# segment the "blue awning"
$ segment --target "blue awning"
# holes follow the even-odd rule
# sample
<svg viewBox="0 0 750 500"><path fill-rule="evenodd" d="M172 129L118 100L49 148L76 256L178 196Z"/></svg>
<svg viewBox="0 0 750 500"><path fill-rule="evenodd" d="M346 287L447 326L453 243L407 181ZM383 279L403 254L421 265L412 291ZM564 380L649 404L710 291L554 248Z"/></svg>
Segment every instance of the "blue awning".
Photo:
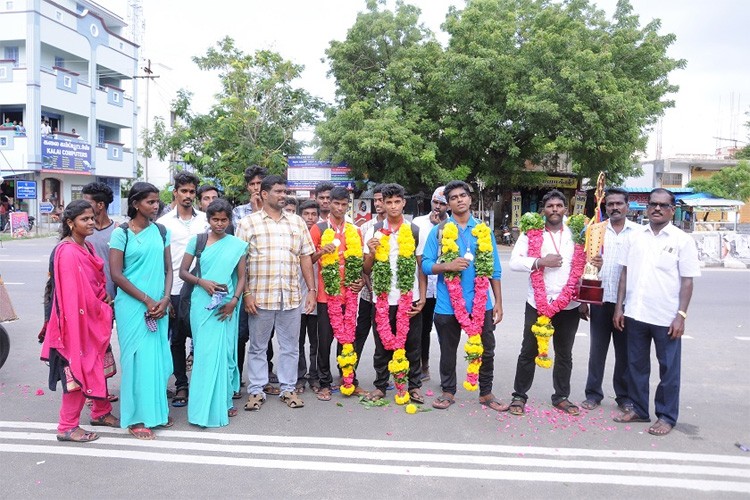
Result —
<svg viewBox="0 0 750 500"><path fill-rule="evenodd" d="M634 201L630 201L629 204L629 209L632 210L646 210L646 205Z"/></svg>

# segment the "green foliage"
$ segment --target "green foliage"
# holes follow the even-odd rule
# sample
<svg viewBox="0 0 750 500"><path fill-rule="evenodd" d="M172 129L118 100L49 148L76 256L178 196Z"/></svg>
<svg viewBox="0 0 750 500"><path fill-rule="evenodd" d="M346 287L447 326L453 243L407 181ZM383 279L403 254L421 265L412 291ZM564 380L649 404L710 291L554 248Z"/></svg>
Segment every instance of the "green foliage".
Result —
<svg viewBox="0 0 750 500"><path fill-rule="evenodd" d="M735 200L746 201L750 198L750 163L747 161L740 161L736 167L726 167L710 177L706 179L695 179L688 183L688 187L692 187L697 192L706 192L718 197Z"/></svg>
<svg viewBox="0 0 750 500"><path fill-rule="evenodd" d="M371 273L372 283L372 289L376 296L378 296L383 293L388 293L391 285L391 270L389 262L375 261L373 265Z"/></svg>
<svg viewBox="0 0 750 500"><path fill-rule="evenodd" d="M363 261L362 257L349 256L345 259L344 278L344 286L351 286L351 284L360 279L362 275Z"/></svg>
<svg viewBox="0 0 750 500"><path fill-rule="evenodd" d="M519 228L521 232L525 233L531 230L535 229L539 230L544 228L545 224L544 219L539 213L533 212L525 212L521 217L519 223Z"/></svg>
<svg viewBox="0 0 750 500"><path fill-rule="evenodd" d="M144 139L144 153L155 154L163 159L172 154L178 154L184 162L194 167L201 176L213 180L227 192L230 197L238 199L244 197L244 168L255 163L267 167L271 173L285 173L287 155L300 153L303 144L293 138L293 133L302 126L314 124L323 104L303 89L293 87L292 82L301 75L303 67L285 60L275 52L261 49L249 55L237 48L231 38L227 37L193 60L201 70L216 72L221 81L221 90L216 97L216 101L206 114L194 114L191 110L191 92L180 90L172 106L178 121L169 132L161 121L155 120L153 129Z"/></svg>
<svg viewBox="0 0 750 500"><path fill-rule="evenodd" d="M466 157L483 178L501 181L513 178L527 159L540 163L544 158L557 153L567 153L572 159L577 172L591 178L601 170L606 170L608 179L615 183L632 172L633 154L645 148L647 139L644 132L673 102L663 96L678 89L667 81L668 72L684 66L685 62L667 57L666 50L675 39L673 35L659 35L660 21L653 21L642 28L628 1L619 1L612 22L585 0L574 0L560 3L543 0L474 0L462 11L452 9L444 26L451 36L443 70L451 108L444 121L446 135L452 138L452 149L463 150Z"/></svg>
<svg viewBox="0 0 750 500"><path fill-rule="evenodd" d="M416 256L407 257L399 256L397 259L397 283L396 288L402 292L400 293L407 293L413 288L416 265Z"/></svg>
<svg viewBox="0 0 750 500"><path fill-rule="evenodd" d="M659 34L660 22L654 19L642 28L628 1L621 0L611 21L587 0L470 0L462 11L452 7L443 26L451 38L446 49L441 48L430 31L419 24L419 9L399 1L392 12L383 7L384 2L369 0L365 12L360 13L344 41L332 41L326 53L337 88L337 104L317 128L322 155L349 162L356 177L377 181L398 182L412 190L434 185L450 178L483 179L489 187L535 185L538 175L524 170L526 160L543 165L561 154L571 158L578 174L593 178L603 169L613 184L636 172L634 154L646 148L646 132L673 102L666 97L678 89L668 81L669 72L684 67L685 61L669 58L666 53L675 36Z"/></svg>
<svg viewBox="0 0 750 500"><path fill-rule="evenodd" d="M341 285L338 264L333 265L322 266L321 272L324 283L325 292L329 295L341 295L340 287Z"/></svg>
<svg viewBox="0 0 750 500"><path fill-rule="evenodd" d="M585 225L586 219L583 214L570 215L567 220L567 224L572 234L572 238L575 244L585 244Z"/></svg>
<svg viewBox="0 0 750 500"><path fill-rule="evenodd" d="M465 178L468 169L453 165L445 166L439 162L438 140L440 133L438 101L433 95L436 91L433 76L443 52L430 31L418 24L419 10L415 7L398 2L394 11L380 10L378 1L367 1L367 10L359 15L344 41L332 41L326 55L331 67L329 75L335 77L337 88L337 106L328 110L325 121L316 128L321 142L321 155L348 162L355 176L378 182L398 182L413 191L425 186L433 186L455 177Z"/></svg>

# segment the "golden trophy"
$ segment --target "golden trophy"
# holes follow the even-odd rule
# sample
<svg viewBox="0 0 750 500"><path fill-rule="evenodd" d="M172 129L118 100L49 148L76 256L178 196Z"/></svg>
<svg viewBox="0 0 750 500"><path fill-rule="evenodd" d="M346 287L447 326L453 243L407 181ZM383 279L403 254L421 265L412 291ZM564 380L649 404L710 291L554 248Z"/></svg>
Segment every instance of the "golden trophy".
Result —
<svg viewBox="0 0 750 500"><path fill-rule="evenodd" d="M604 243L604 238L606 233L607 221L601 221L601 212L600 208L604 195L605 174L601 171L597 180L597 186L595 192L595 198L596 204L593 216L586 229L585 250L587 261L578 291L578 297L576 301L586 303L601 304L603 300L603 292L602 282L599 276L599 269L590 262L600 254Z"/></svg>

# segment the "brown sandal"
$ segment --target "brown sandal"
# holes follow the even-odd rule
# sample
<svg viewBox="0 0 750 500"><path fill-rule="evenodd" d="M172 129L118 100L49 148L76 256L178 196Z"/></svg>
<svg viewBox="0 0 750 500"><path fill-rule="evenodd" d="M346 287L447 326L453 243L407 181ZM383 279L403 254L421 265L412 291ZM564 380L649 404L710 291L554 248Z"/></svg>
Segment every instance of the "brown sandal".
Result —
<svg viewBox="0 0 750 500"><path fill-rule="evenodd" d="M318 392L316 394L317 399L321 401L330 401L331 399L331 389L329 388L320 388Z"/></svg>
<svg viewBox="0 0 750 500"><path fill-rule="evenodd" d="M88 432L83 429L77 426L76 428L57 434L57 440L60 441L83 443L94 441L99 438L98 434L92 432Z"/></svg>
<svg viewBox="0 0 750 500"><path fill-rule="evenodd" d="M510 405L503 402L490 394L488 398L483 400L484 399L479 399L479 403L493 410L500 412L504 412L509 410Z"/></svg>
<svg viewBox="0 0 750 500"><path fill-rule="evenodd" d="M409 391L410 398L413 403L422 404L426 403L424 397L419 389L415 388L410 390Z"/></svg>
<svg viewBox="0 0 750 500"><path fill-rule="evenodd" d="M138 424L128 428L128 432L135 437L140 440L152 440L156 438L156 437L152 430L146 427L142 424Z"/></svg>
<svg viewBox="0 0 750 500"><path fill-rule="evenodd" d="M456 402L453 395L449 393L444 393L435 399L432 404L432 407L436 409L447 409Z"/></svg>
<svg viewBox="0 0 750 500"><path fill-rule="evenodd" d="M377 389L367 395L366 397L367 401L375 402L380 400L386 397L386 396L385 392L379 389Z"/></svg>
<svg viewBox="0 0 750 500"><path fill-rule="evenodd" d="M514 397L511 402L508 409L509 413L516 416L523 416L525 413L525 402L522 398L518 397Z"/></svg>
<svg viewBox="0 0 750 500"><path fill-rule="evenodd" d="M304 403L295 392L284 392L280 395L280 399L289 406L288 407L293 409L300 408L304 407Z"/></svg>
<svg viewBox="0 0 750 500"><path fill-rule="evenodd" d="M649 434L657 436L664 436L670 433L674 426L661 419L657 419L657 420L648 430Z"/></svg>
<svg viewBox="0 0 750 500"><path fill-rule="evenodd" d="M102 426L118 428L120 427L120 420L111 413L111 412L97 418L92 418L90 421L90 425L95 426Z"/></svg>
<svg viewBox="0 0 750 500"><path fill-rule="evenodd" d="M265 402L265 398L260 394L253 394L249 396L247 401L244 406L245 411L258 411Z"/></svg>
<svg viewBox="0 0 750 500"><path fill-rule="evenodd" d="M578 406L572 403L568 399L564 399L554 405L554 407L563 412L569 414L567 415L576 416L580 415L580 410Z"/></svg>

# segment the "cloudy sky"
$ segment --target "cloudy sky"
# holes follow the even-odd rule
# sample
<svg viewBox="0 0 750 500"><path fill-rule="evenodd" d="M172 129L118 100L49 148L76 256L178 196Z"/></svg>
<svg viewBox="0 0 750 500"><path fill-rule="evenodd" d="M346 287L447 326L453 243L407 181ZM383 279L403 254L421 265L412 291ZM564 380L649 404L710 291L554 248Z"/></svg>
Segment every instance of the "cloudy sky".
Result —
<svg viewBox="0 0 750 500"><path fill-rule="evenodd" d="M161 76L151 87L150 115L166 114L177 89L184 87L195 93L195 109L202 111L208 108L218 88L216 76L198 70L191 59L225 36L233 37L239 48L248 52L263 48L272 49L306 68L299 85L329 102L334 98L334 82L326 76L328 68L321 60L331 39L345 39L346 32L365 5L364 0L245 0L241 1L143 0L145 31L142 44L142 57L151 59L153 71ZM743 125L750 118L744 114L750 107L750 71L747 64L750 45L746 22L750 17L750 0L631 0L635 13L641 16L641 26L655 18L662 19L662 32L676 33L678 39L669 52L671 57L687 59L687 69L674 72L669 79L681 88L673 97L677 104L664 116L662 140L663 156L685 153L713 154L717 147L728 146L731 142L713 139L719 137L748 141L748 132ZM439 30L450 5L463 6L463 0L411 0L422 9L422 21L444 42L447 37ZM126 18L128 0L99 0L101 4ZM598 0L597 5L611 15L617 0ZM656 139L652 133L646 157L654 158ZM141 84L139 92L142 98L146 90Z"/></svg>

